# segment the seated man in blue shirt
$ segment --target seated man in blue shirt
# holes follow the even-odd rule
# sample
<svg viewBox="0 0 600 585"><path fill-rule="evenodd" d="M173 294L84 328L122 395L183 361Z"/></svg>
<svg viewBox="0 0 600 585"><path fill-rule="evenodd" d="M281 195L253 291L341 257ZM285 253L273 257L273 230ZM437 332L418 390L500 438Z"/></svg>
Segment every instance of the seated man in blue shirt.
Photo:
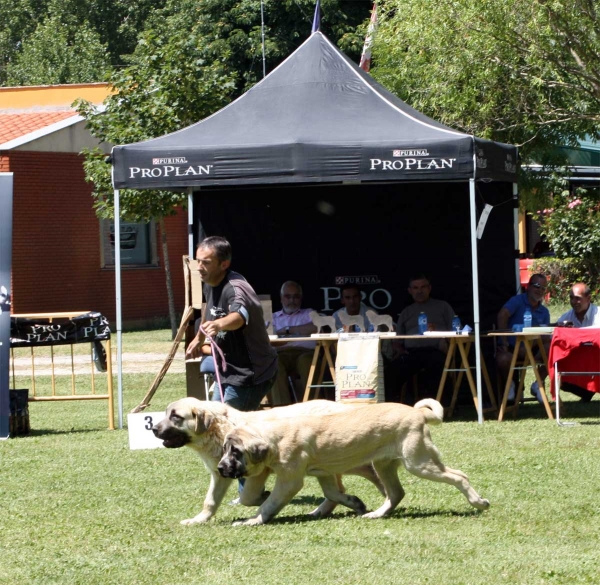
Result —
<svg viewBox="0 0 600 585"><path fill-rule="evenodd" d="M542 303L547 290L547 280L543 274L533 274L529 281L526 293L516 295L509 299L498 313L497 324L499 330L510 330L515 325L522 325L524 321L524 314L528 308L532 315L532 326L550 325L550 314L548 310ZM497 346L496 361L503 388L506 382L510 368L515 342L515 337L501 338ZM542 401L537 381L531 385L531 392L541 403ZM521 361L525 356L525 347L521 345L518 357ZM539 371L543 381L547 375L547 368L543 367ZM547 354L549 350L549 339L543 343ZM515 398L509 395L509 399Z"/></svg>

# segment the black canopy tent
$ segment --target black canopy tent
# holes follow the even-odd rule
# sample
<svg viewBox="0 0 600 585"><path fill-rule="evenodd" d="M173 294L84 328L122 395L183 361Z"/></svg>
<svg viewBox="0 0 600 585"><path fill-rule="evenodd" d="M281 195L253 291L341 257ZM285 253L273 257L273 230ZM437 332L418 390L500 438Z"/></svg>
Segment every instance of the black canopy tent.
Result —
<svg viewBox="0 0 600 585"><path fill-rule="evenodd" d="M236 225L245 234L250 223L261 226L260 232L268 245L253 249L254 260L274 246L280 249L281 241L271 236L263 211L276 203L291 212L286 221L294 224L294 238L309 246L319 216L329 217L327 209L355 208L359 216L348 225L348 238L369 240L371 230L381 236L379 225L355 225L363 214L398 198L431 201L431 206L420 210L421 226L416 217L398 216L398 229L389 234L390 248L383 254L387 262L399 261L393 245L399 233L410 233L413 242L408 255L417 257L423 242L433 241L438 249L448 248L443 242L445 215L435 213L445 206L461 209L459 240L451 245L462 254L461 268L453 259L453 265L472 282L473 320L477 337L480 323L476 221L477 217L476 191L483 202L495 205L516 198L517 148L457 132L421 114L382 87L340 51L320 32L315 33L267 77L231 104L202 121L174 133L144 142L114 147L112 154L116 223L118 219L118 189L123 188L189 189L191 233L210 226L204 215L218 218L212 224L223 234L224 224ZM516 281L513 210L504 205L501 212L494 212L489 219L501 219L495 231L499 243L489 242L488 251L497 273L502 273L502 283L493 289L514 293ZM309 203L316 214L301 215L292 202L283 202L291 196ZM302 259L294 255L276 276L280 281L287 279L293 265ZM120 330L120 279L117 275L117 334ZM466 270L465 253L471 250L471 271ZM202 227L199 223L198 202L202 201ZM115 246L115 260L119 271L119 246ZM380 217L390 217L382 207ZM481 390L480 367L476 369ZM190 235L190 254L194 237ZM260 235L251 242L260 243ZM477 348L477 366L481 357Z"/></svg>
<svg viewBox="0 0 600 585"><path fill-rule="evenodd" d="M114 188L184 188L188 187L257 185L290 183L360 181L440 181L486 179L514 182L516 178L516 147L483 140L451 129L423 115L386 90L336 48L322 33L316 32L278 67L241 97L206 119L169 135L139 143L114 147L113 152Z"/></svg>

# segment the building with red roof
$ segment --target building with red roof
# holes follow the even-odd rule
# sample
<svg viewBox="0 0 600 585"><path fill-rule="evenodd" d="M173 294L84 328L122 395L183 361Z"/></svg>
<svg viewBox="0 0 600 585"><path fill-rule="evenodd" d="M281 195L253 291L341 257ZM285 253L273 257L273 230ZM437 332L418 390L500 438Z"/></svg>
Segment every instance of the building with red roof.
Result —
<svg viewBox="0 0 600 585"><path fill-rule="evenodd" d="M13 222L12 313L29 313L89 310L102 312L112 321L115 317L114 227L112 221L98 219L93 209L92 186L84 180L82 149L99 146L98 141L87 131L85 121L71 106L78 97L100 105L109 94L108 83L53 86L0 88L0 172L12 172L14 183ZM122 292L123 319L125 323L154 321L169 315L162 248L159 243L158 225L123 222L121 226ZM183 212L165 220L177 311L182 312L184 303L184 287L181 257L187 253L187 218ZM110 145L100 145L108 154Z"/></svg>

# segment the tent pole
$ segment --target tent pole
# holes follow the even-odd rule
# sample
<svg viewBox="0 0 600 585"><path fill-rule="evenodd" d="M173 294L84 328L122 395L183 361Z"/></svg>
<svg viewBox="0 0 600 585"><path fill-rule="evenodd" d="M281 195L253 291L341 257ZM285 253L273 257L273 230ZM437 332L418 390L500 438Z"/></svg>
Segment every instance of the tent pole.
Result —
<svg viewBox="0 0 600 585"><path fill-rule="evenodd" d="M115 253L114 253L115 267L116 314L117 342L117 361L118 397L118 423L119 429L123 429L123 398L122 375L122 327L121 304L121 259L120 236L120 214L119 189L114 189L114 239Z"/></svg>
<svg viewBox="0 0 600 585"><path fill-rule="evenodd" d="M191 260L194 256L193 243L193 187L188 187L187 191L188 195L188 255Z"/></svg>
<svg viewBox="0 0 600 585"><path fill-rule="evenodd" d="M475 187L475 180L473 177L469 182L471 233L472 267L473 279L473 297L474 319L475 343L476 367L477 407L478 424L483 424L482 386L481 367L480 328L479 295L477 243L477 239Z"/></svg>
<svg viewBox="0 0 600 585"><path fill-rule="evenodd" d="M265 42L264 19L264 9L263 0L261 0L260 6L261 10L261 39L262 55L263 75L263 79L266 75L266 71L265 48Z"/></svg>
<svg viewBox="0 0 600 585"><path fill-rule="evenodd" d="M520 277L519 254L519 216L518 193L518 184L513 182L513 205L514 227L514 239L515 261L516 285L516 294L521 293Z"/></svg>

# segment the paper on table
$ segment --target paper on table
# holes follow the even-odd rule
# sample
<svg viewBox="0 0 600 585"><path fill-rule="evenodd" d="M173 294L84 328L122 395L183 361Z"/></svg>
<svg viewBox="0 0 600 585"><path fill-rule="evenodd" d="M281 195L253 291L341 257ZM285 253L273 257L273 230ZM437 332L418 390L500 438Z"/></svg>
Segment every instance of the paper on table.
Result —
<svg viewBox="0 0 600 585"><path fill-rule="evenodd" d="M551 334L553 333L555 328L554 327L546 326L540 326L536 327L523 327L522 331L523 333L538 334Z"/></svg>
<svg viewBox="0 0 600 585"><path fill-rule="evenodd" d="M470 331L463 330L458 333L455 331L427 331L423 333L424 336L437 337L449 337L455 335L469 335Z"/></svg>

